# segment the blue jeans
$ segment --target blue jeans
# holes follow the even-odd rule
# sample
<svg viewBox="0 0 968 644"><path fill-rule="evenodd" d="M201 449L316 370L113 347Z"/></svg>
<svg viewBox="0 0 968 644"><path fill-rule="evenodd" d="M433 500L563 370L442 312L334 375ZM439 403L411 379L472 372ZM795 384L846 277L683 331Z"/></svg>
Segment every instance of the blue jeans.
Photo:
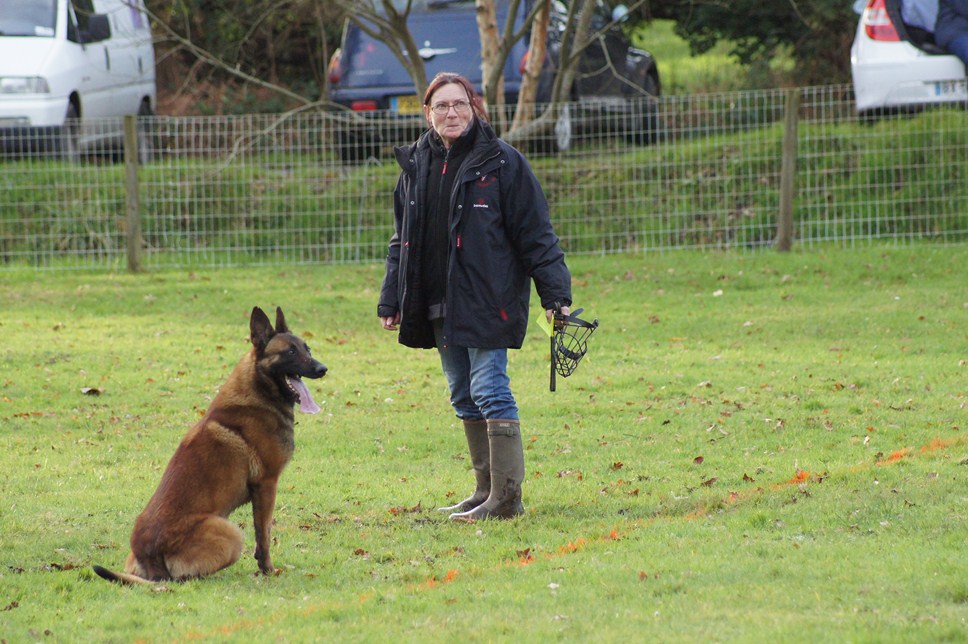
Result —
<svg viewBox="0 0 968 644"><path fill-rule="evenodd" d="M434 323L438 351L451 394L451 403L459 419L466 420L495 419L518 420L518 410L510 386L510 381L507 371L507 349L478 349L449 345L444 347L441 342L442 320Z"/></svg>

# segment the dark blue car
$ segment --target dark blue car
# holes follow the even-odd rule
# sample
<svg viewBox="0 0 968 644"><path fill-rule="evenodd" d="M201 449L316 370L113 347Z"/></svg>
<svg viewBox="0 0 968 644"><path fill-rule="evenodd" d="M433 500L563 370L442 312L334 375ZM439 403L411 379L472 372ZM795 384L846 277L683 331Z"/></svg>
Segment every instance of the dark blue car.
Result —
<svg viewBox="0 0 968 644"><path fill-rule="evenodd" d="M369 35L352 21L347 21L341 44L330 63L330 101L368 119L341 129L341 157L346 161L359 161L379 154L380 148L410 142L425 125L420 99L405 68L385 44ZM604 5L599 5L591 28L603 35L583 52L579 70L568 100L573 102L556 123L554 149L563 150L570 146L573 130L616 122L632 124L627 134L638 140L650 140L654 133L654 99L661 92L657 65L649 52L633 48ZM441 71L462 73L481 91L481 48L474 0L431 0L423 4L415 3L407 23L423 59L428 80ZM559 3L554 3L548 31L548 56L538 86L537 103L548 103L557 67L557 59L567 9ZM506 60L504 72L505 102L511 110L516 103L528 50L529 35L516 42ZM497 0L499 30L506 23L508 1ZM520 25L530 5L525 1L517 20Z"/></svg>

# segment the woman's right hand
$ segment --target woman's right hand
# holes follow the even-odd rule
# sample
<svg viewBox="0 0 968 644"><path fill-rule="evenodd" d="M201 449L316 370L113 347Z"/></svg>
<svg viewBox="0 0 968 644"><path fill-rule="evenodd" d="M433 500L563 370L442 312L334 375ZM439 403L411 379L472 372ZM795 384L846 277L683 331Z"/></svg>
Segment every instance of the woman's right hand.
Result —
<svg viewBox="0 0 968 644"><path fill-rule="evenodd" d="M397 330L400 319L400 314L399 312L393 316L381 316L381 323L384 330L393 331Z"/></svg>

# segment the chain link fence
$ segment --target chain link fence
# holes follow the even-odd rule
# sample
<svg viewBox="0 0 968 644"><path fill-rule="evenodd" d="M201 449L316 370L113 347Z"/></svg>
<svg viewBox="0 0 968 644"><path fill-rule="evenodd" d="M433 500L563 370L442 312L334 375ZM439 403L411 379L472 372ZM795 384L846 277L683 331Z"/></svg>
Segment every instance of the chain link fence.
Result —
<svg viewBox="0 0 968 644"><path fill-rule="evenodd" d="M849 85L796 89L795 135L784 149L784 118L789 92L781 90L666 97L637 104L573 104L544 135L517 144L527 154L550 202L555 227L567 253L638 252L677 249L756 249L775 245L785 185L791 187L793 245L858 244L881 240L968 243L968 117L965 104L873 119L856 117ZM363 262L382 261L392 229L392 193L399 172L391 147L412 141L423 124L379 113L306 112L283 115L138 118L138 153L123 154L120 122L88 123L78 147L39 142L18 132L0 131L0 266L54 269L148 269ZM80 151L70 156L60 153L65 148Z"/></svg>

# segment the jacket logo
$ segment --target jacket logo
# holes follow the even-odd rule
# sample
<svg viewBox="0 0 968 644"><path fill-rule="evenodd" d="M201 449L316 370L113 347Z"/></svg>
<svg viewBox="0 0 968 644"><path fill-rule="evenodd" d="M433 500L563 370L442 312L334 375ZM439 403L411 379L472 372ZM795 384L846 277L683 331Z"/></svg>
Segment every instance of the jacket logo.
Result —
<svg viewBox="0 0 968 644"><path fill-rule="evenodd" d="M473 208L480 208L489 209L489 205L487 204L483 198L479 198L476 203L473 204Z"/></svg>
<svg viewBox="0 0 968 644"><path fill-rule="evenodd" d="M495 182L497 178L493 176L489 176L485 175L480 178L477 182L477 185L481 187L485 187L489 186Z"/></svg>

